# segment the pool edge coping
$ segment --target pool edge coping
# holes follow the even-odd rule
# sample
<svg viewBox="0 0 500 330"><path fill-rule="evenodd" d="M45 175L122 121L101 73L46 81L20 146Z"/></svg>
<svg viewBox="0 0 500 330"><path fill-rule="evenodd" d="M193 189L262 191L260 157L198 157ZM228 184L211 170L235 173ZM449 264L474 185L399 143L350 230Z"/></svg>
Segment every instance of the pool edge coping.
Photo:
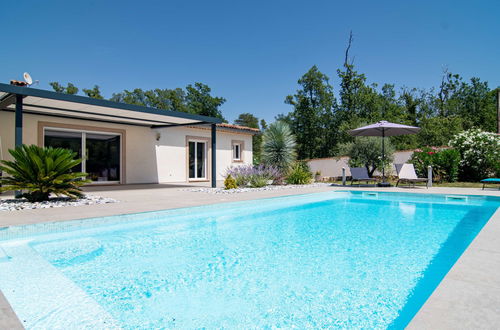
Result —
<svg viewBox="0 0 500 330"><path fill-rule="evenodd" d="M500 278L497 274L500 269L500 262L496 269L491 269L487 272L480 272L482 276L488 277L490 283L484 283L484 279L479 278L477 270L469 266L482 258L489 259L491 252L500 256L500 240L491 244L491 236L500 234L500 208L498 208L439 284L409 323L406 329L436 329L479 328L491 328L495 325L500 324L500 314L496 313L494 324L489 324L490 320L485 318L484 314L488 312L483 306L462 304L456 304L461 302L485 301L484 297L477 297L486 290L494 292L500 292ZM500 296L492 293L493 301L492 308L498 310L500 303ZM477 290L466 290L463 286Z"/></svg>

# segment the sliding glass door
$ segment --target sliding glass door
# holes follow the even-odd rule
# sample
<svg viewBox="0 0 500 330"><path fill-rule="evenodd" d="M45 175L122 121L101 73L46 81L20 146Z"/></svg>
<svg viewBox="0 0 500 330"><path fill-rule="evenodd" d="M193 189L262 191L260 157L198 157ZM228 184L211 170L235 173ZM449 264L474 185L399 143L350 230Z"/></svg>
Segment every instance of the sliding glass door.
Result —
<svg viewBox="0 0 500 330"><path fill-rule="evenodd" d="M44 133L44 145L48 147L49 146L56 148L62 148L69 149L77 153L79 159L83 157L82 149L83 150L82 138L82 134L80 132L66 131L59 131L50 129L46 129ZM82 172L82 163L72 169L73 172Z"/></svg>
<svg viewBox="0 0 500 330"><path fill-rule="evenodd" d="M121 135L114 133L107 133L46 128L44 131L44 145L47 146L66 148L77 152L79 158L82 158L82 162L78 167L73 169L75 171L82 171L88 173L88 178L94 182L99 183L112 183L120 181L121 158Z"/></svg>
<svg viewBox="0 0 500 330"><path fill-rule="evenodd" d="M207 151L206 153L207 143L204 141L188 141L188 155L189 159L188 162L189 167L188 171L190 180L204 180L207 178L206 163L206 159Z"/></svg>

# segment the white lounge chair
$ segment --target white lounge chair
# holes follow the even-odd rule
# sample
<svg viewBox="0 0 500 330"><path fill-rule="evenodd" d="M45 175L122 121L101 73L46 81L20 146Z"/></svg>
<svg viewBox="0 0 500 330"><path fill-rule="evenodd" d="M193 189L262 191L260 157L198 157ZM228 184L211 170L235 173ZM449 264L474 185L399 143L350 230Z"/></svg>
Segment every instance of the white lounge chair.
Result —
<svg viewBox="0 0 500 330"><path fill-rule="evenodd" d="M398 180L396 184L396 188L398 186L399 182L406 182L415 187L415 184L419 182L425 182L426 184L427 189L428 187L428 179L426 178L419 178L416 173L413 164L406 163L404 164L395 164L396 169L398 176Z"/></svg>
<svg viewBox="0 0 500 330"><path fill-rule="evenodd" d="M356 167L354 168L350 168L351 176L351 184L352 186L354 181L366 181L367 185L370 181L372 181L376 182L376 179L370 177L366 168L362 167Z"/></svg>

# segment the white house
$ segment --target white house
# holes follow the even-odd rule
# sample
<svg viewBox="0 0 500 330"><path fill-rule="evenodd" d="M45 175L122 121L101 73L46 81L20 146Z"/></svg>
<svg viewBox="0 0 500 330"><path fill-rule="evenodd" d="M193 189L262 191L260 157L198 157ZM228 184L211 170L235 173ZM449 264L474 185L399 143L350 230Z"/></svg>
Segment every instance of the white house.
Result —
<svg viewBox="0 0 500 330"><path fill-rule="evenodd" d="M222 123L221 119L178 112L170 111L58 93L26 87L0 84L0 158L11 159L7 150L21 144L32 144L68 148L77 152L82 159L81 170L87 173L94 184L174 183L191 183L210 182L213 187L218 180L222 180L225 171L229 166L252 163L252 136L258 133L257 129Z"/></svg>

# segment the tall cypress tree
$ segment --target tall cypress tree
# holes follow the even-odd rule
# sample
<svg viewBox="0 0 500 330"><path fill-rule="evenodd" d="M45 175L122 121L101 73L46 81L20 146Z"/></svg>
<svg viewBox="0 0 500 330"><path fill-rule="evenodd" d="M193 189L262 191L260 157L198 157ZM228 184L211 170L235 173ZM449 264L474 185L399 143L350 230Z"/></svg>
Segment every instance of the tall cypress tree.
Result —
<svg viewBox="0 0 500 330"><path fill-rule="evenodd" d="M295 108L289 115L289 121L297 142L297 152L299 159L303 159L321 157L326 157L332 155L335 144L336 146L335 135L328 131L332 120L336 104L333 89L329 82L329 78L318 70L317 66L314 66L297 81L301 88L295 94L287 96L284 102L291 105Z"/></svg>

